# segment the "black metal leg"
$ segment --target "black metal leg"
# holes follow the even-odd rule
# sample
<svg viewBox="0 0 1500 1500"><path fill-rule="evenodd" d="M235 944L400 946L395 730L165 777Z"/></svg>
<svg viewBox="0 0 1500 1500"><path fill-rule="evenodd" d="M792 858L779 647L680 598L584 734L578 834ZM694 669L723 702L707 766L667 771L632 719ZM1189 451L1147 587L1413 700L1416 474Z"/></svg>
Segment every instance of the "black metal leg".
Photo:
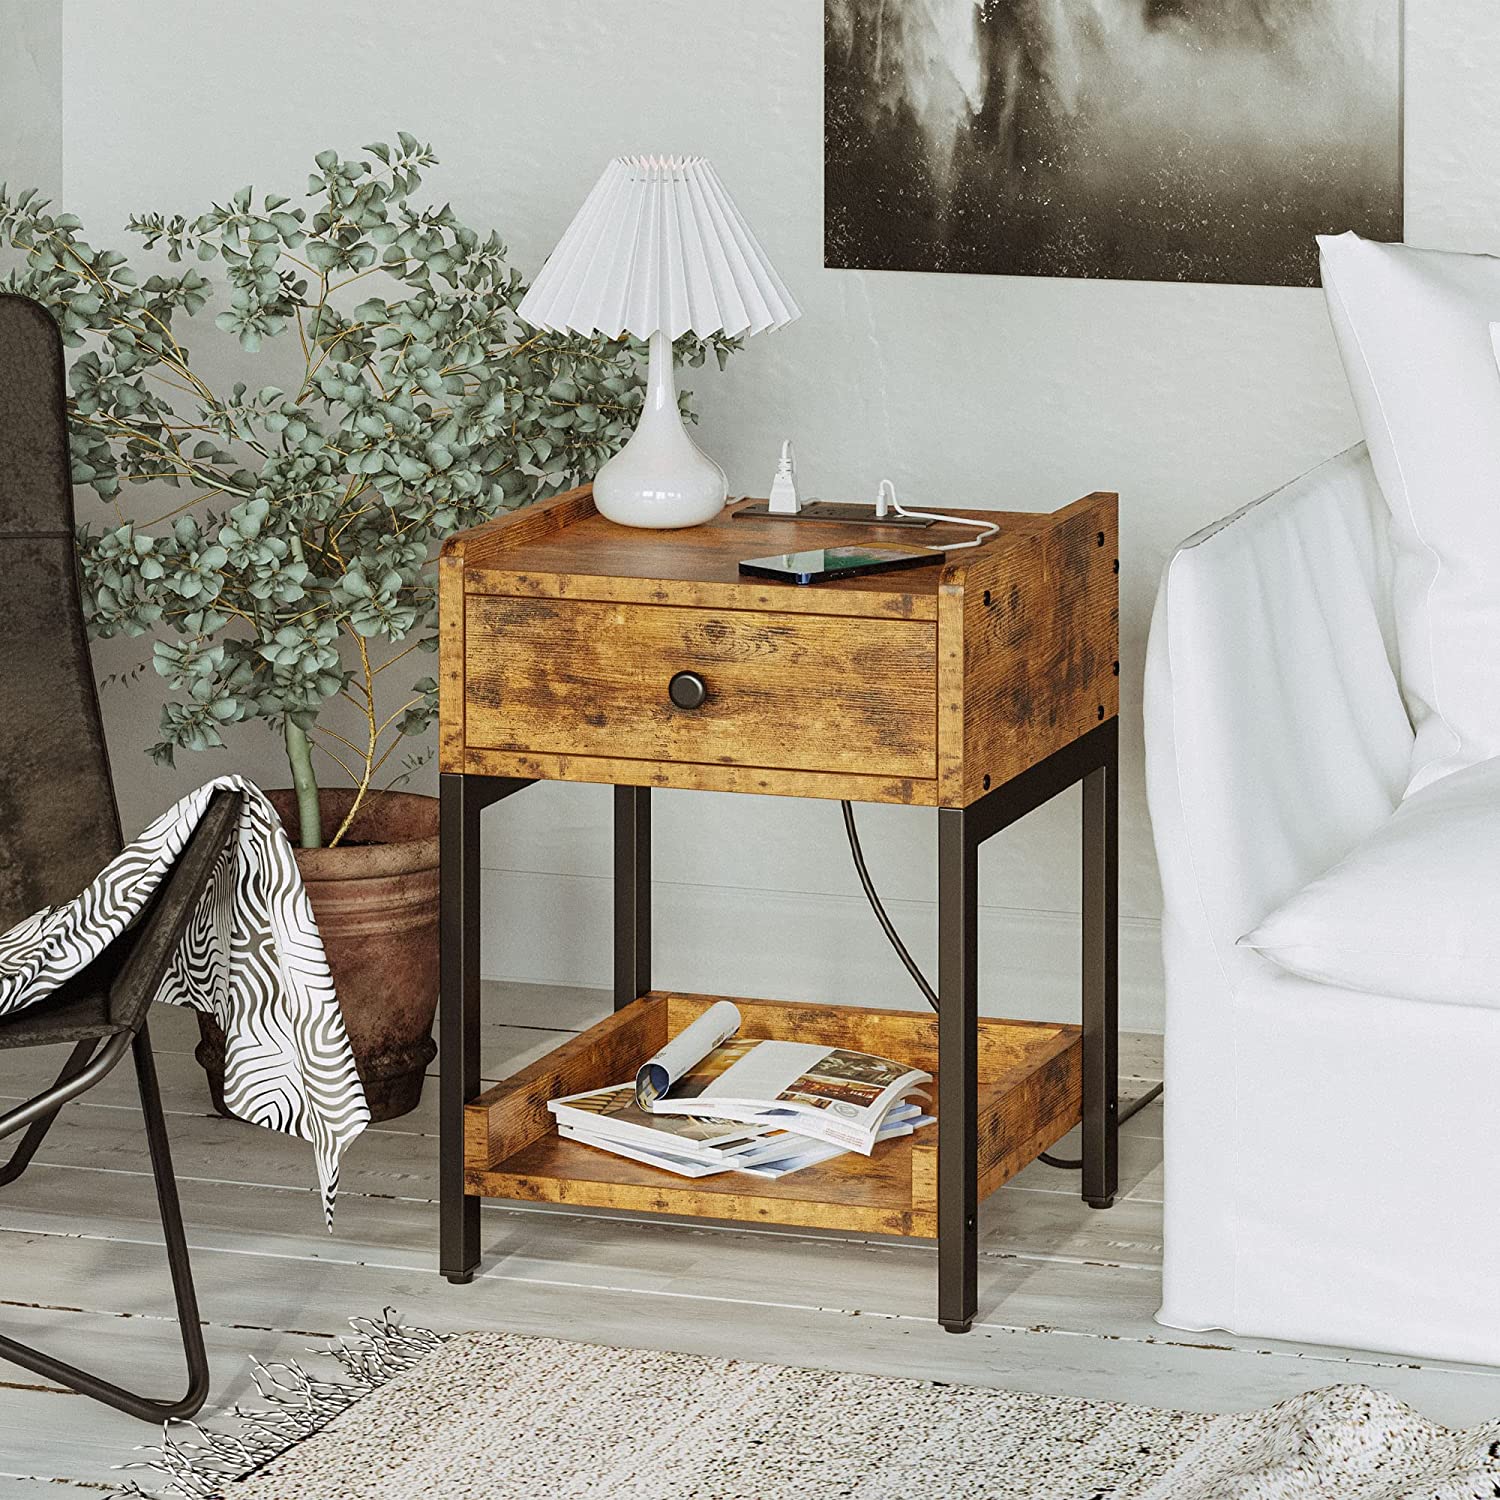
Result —
<svg viewBox="0 0 1500 1500"><path fill-rule="evenodd" d="M446 772L440 779L440 859L441 865L440 952L440 1271L452 1283L470 1282L479 1264L480 1202L466 1193L463 1132L465 1105L479 1093L479 951L480 813L485 801L468 776Z"/></svg>
<svg viewBox="0 0 1500 1500"><path fill-rule="evenodd" d="M181 1401L165 1406L161 1403L142 1403L137 1414L152 1420L182 1419L200 1410L209 1390L209 1373L185 1233L149 1033L144 1023L133 1044L138 1084L178 1316L190 1377L189 1391Z"/></svg>
<svg viewBox="0 0 1500 1500"><path fill-rule="evenodd" d="M968 1331L977 1310L977 994L978 842L964 809L943 808L938 811L939 920L938 1217L938 1319L950 1333Z"/></svg>
<svg viewBox="0 0 1500 1500"><path fill-rule="evenodd" d="M0 1169L0 1187L13 1182L25 1171L58 1115L63 1105L59 1105L36 1119L28 1127L5 1166ZM91 1060L97 1045L96 1039L89 1039L76 1044L53 1084L54 1089L69 1082L80 1074Z"/></svg>
<svg viewBox="0 0 1500 1500"><path fill-rule="evenodd" d="M963 809L939 808L939 996L938 1169L939 1322L951 1332L967 1331L977 1310L977 984L978 850L981 844L1080 780L1083 786L1083 1196L1093 1207L1110 1207L1118 1185L1118 722L1109 720Z"/></svg>
<svg viewBox="0 0 1500 1500"><path fill-rule="evenodd" d="M1118 727L1112 724L1103 763L1086 774L1083 784L1083 883L1082 974L1083 1049L1082 1196L1092 1208L1110 1208L1118 1188Z"/></svg>
<svg viewBox="0 0 1500 1500"><path fill-rule="evenodd" d="M189 1418L201 1409L209 1390L209 1370L193 1283L188 1248L182 1220L149 1035L144 1025L133 1041L140 1096L181 1335L190 1378L186 1393L178 1400L153 1400L1 1335L0 1357L138 1418L154 1423Z"/></svg>
<svg viewBox="0 0 1500 1500"><path fill-rule="evenodd" d="M649 787L615 786L614 797L614 1009L619 1010L651 989L651 828Z"/></svg>
<svg viewBox="0 0 1500 1500"><path fill-rule="evenodd" d="M440 1170L440 1271L452 1283L471 1282L479 1263L480 1201L465 1192L464 1108L479 1093L480 979L480 814L485 807L534 783L527 779L444 773L440 776L440 1011L439 1034Z"/></svg>

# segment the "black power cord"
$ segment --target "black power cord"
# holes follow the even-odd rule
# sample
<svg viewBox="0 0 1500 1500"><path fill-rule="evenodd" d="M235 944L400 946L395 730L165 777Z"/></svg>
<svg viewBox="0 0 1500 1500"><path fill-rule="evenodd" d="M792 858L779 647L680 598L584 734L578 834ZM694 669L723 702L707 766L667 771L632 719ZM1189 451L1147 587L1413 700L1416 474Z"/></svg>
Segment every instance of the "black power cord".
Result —
<svg viewBox="0 0 1500 1500"><path fill-rule="evenodd" d="M1164 1093L1164 1084L1158 1083L1145 1094L1134 1101L1120 1113L1118 1122L1121 1126ZM1083 1162L1081 1158L1065 1158L1055 1157L1047 1153L1040 1153L1037 1159L1052 1167L1064 1170L1082 1170Z"/></svg>
<svg viewBox="0 0 1500 1500"><path fill-rule="evenodd" d="M934 1011L939 1010L939 997L905 945L882 903L866 864L851 802L843 799L841 804L845 828L855 869L868 902L882 930L913 980ZM1118 1118L1119 1125L1123 1125L1164 1093L1164 1085L1160 1083L1122 1110ZM1043 1152L1037 1159L1050 1166L1064 1170L1082 1170L1083 1163L1081 1159L1055 1157Z"/></svg>
<svg viewBox="0 0 1500 1500"><path fill-rule="evenodd" d="M846 800L841 803L845 827L856 872L868 901L883 931L915 983L935 1012L939 1009L939 998L905 945L882 904L866 865L855 821L852 804Z"/></svg>

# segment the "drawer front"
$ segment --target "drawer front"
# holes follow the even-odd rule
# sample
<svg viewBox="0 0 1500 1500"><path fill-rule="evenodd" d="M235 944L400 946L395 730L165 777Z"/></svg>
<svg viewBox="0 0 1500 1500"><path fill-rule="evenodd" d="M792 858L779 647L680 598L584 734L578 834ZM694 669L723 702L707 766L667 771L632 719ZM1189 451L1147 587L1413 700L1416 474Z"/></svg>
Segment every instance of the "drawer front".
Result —
<svg viewBox="0 0 1500 1500"><path fill-rule="evenodd" d="M467 599L465 630L465 741L471 747L495 750L932 778L936 772L936 626L929 622L858 619L765 612L475 595ZM678 707L668 689L679 673L694 674L707 691L699 707ZM683 681L677 697L692 701L696 684Z"/></svg>

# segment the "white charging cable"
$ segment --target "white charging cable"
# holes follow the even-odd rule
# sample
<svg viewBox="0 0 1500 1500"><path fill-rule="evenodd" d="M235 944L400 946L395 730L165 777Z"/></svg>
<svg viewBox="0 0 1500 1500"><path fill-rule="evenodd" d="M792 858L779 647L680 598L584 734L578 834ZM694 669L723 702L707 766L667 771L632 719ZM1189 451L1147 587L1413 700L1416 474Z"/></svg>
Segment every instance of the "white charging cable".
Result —
<svg viewBox="0 0 1500 1500"><path fill-rule="evenodd" d="M939 546L924 545L926 549L941 552L977 547L1001 530L998 523L978 521L969 518L907 509L898 501L894 483L887 478L882 478L877 489L876 497L872 504L877 521L892 513L905 518L978 528L981 534L971 540Z"/></svg>

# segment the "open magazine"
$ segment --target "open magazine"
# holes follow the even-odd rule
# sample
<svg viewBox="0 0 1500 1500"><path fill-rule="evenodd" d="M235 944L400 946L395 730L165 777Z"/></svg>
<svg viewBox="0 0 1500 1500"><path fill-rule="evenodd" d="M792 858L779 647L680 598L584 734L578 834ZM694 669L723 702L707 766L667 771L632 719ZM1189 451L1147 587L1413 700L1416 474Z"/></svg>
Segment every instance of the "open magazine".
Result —
<svg viewBox="0 0 1500 1500"><path fill-rule="evenodd" d="M643 1113L745 1123L777 1123L798 1134L868 1156L891 1109L919 1094L932 1075L891 1060L824 1044L738 1038L741 1015L733 1003L720 1000L639 1068L635 1100Z"/></svg>
<svg viewBox="0 0 1500 1500"><path fill-rule="evenodd" d="M773 1179L854 1150L868 1156L879 1142L906 1135L934 1122L923 1110L921 1088L932 1076L886 1059L823 1045L737 1038L741 1015L733 1003L719 1001L640 1067L636 1080L548 1101L561 1137L691 1179L732 1171Z"/></svg>
<svg viewBox="0 0 1500 1500"><path fill-rule="evenodd" d="M777 1126L754 1127L674 1116L646 1116L657 1128L637 1129L628 1117L635 1107L633 1086L628 1084L549 1101L562 1137L685 1177L698 1178L731 1171L773 1179L844 1154L844 1147ZM933 1121L914 1101L894 1105L878 1129L878 1142L909 1134ZM709 1131L722 1138L711 1143L702 1139Z"/></svg>
<svg viewBox="0 0 1500 1500"><path fill-rule="evenodd" d="M628 1083L551 1100L547 1106L556 1118L560 1132L581 1138L600 1135L647 1152L703 1162L721 1168L754 1153L769 1139L786 1135L785 1129L773 1123L741 1123L657 1115L639 1107L634 1086Z"/></svg>
<svg viewBox="0 0 1500 1500"><path fill-rule="evenodd" d="M561 1136L687 1177L702 1177L733 1170L771 1179L842 1154L845 1148L769 1122L746 1124L649 1113L638 1108L633 1085L623 1084L548 1101ZM919 1126L933 1122L915 1102L901 1102L890 1108L878 1132L879 1141L910 1134Z"/></svg>

